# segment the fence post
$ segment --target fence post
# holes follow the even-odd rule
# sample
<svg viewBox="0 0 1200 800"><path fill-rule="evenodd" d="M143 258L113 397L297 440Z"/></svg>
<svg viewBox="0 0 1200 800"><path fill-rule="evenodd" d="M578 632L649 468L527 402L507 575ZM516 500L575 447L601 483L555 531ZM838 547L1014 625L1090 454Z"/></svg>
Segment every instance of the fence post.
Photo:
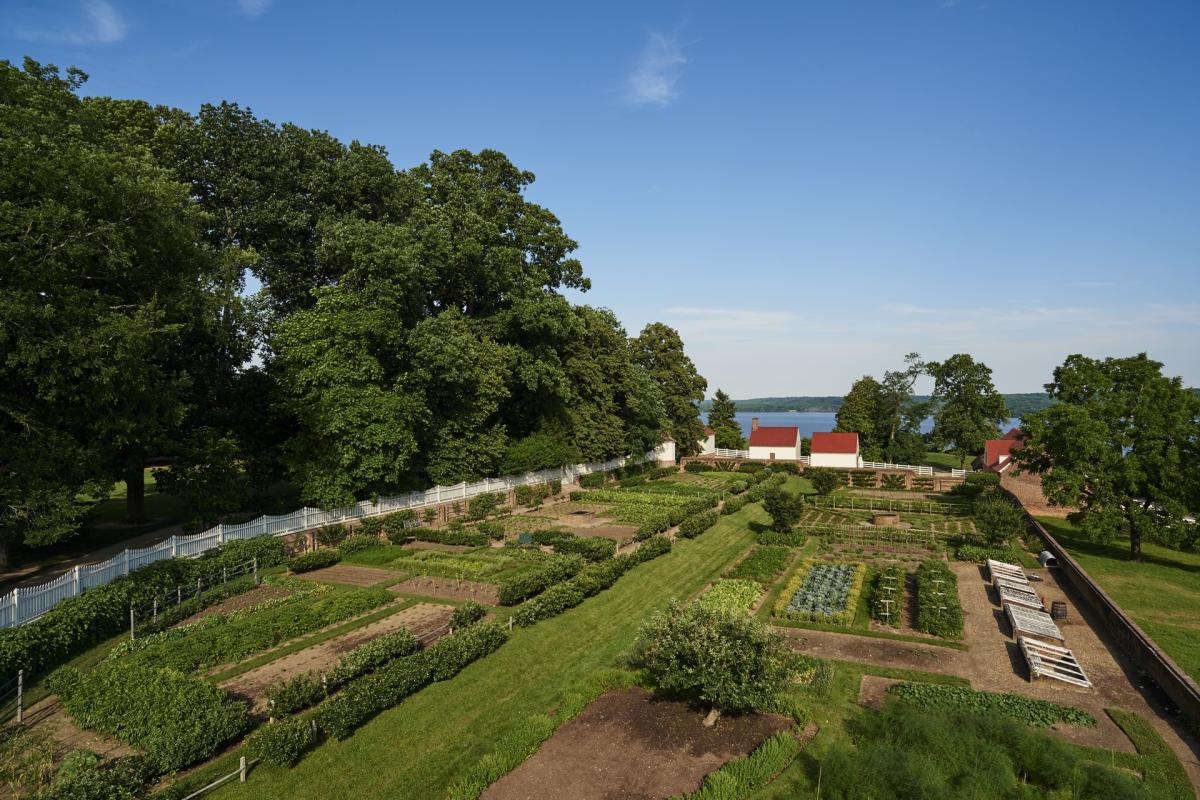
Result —
<svg viewBox="0 0 1200 800"><path fill-rule="evenodd" d="M130 608L130 639L132 642L135 638L135 608L133 603L131 603Z"/></svg>
<svg viewBox="0 0 1200 800"><path fill-rule="evenodd" d="M129 551L127 547L123 552L124 560L124 569L125 575L129 575Z"/></svg>
<svg viewBox="0 0 1200 800"><path fill-rule="evenodd" d="M73 569L73 596L78 596L80 592L80 566L76 565Z"/></svg>
<svg viewBox="0 0 1200 800"><path fill-rule="evenodd" d="M239 767L240 777L240 783L245 783L247 776L247 759L244 755L240 757Z"/></svg>
<svg viewBox="0 0 1200 800"><path fill-rule="evenodd" d="M224 527L223 523L219 523L217 527L218 527L218 541L219 545L223 545L225 543L224 532Z"/></svg>
<svg viewBox="0 0 1200 800"><path fill-rule="evenodd" d="M158 599L156 595L153 599L153 604L152 619L156 624L158 609Z"/></svg>
<svg viewBox="0 0 1200 800"><path fill-rule="evenodd" d="M174 534L170 539L171 549L171 557L173 558L177 557L177 538Z"/></svg>
<svg viewBox="0 0 1200 800"><path fill-rule="evenodd" d="M19 588L14 588L12 592L12 601L11 605L12 611L12 625L16 627L20 622L19 610L20 606L19 602L20 596L20 592Z"/></svg>
<svg viewBox="0 0 1200 800"><path fill-rule="evenodd" d="M18 671L17 696L17 706L16 719L18 723L23 722L23 675L24 671L23 668Z"/></svg>
<svg viewBox="0 0 1200 800"><path fill-rule="evenodd" d="M223 596L228 597L227 580L227 567L222 567L222 574Z"/></svg>
<svg viewBox="0 0 1200 800"><path fill-rule="evenodd" d="M257 565L257 559L256 557L252 559L252 566L254 578L254 582L256 586L259 585L259 579Z"/></svg>

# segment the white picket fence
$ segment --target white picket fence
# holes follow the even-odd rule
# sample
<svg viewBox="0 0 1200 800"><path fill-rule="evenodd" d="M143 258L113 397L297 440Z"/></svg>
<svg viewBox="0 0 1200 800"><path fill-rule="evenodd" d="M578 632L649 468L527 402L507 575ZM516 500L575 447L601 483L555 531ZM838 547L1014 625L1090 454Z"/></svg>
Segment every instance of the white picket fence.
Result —
<svg viewBox="0 0 1200 800"><path fill-rule="evenodd" d="M880 462L864 461L861 468L867 469L912 471L917 475L933 475L934 471L931 466L923 465L918 465L896 464Z"/></svg>
<svg viewBox="0 0 1200 800"><path fill-rule="evenodd" d="M653 458L652 451L641 458L622 457L599 463L583 464L521 475L486 479L476 483L434 487L425 491L361 502L352 506L328 511L306 507L286 515L262 516L244 523L232 525L221 524L200 534L171 537L151 547L127 549L105 562L75 566L71 571L42 584L17 588L0 598L0 628L16 626L37 618L65 599L77 596L88 589L103 585L136 569L163 559L178 557L195 557L228 541L266 535L279 536L308 530L330 524L456 501L463 501L483 493L509 490L518 486L559 480L572 484L580 475L605 471Z"/></svg>

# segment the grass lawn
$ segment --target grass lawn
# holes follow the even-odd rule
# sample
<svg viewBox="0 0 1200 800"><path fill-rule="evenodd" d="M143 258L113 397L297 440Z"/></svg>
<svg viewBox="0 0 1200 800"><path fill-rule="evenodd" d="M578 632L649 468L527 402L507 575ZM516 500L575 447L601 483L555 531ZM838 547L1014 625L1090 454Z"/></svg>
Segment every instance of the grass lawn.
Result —
<svg viewBox="0 0 1200 800"><path fill-rule="evenodd" d="M1125 539L1103 544L1089 540L1070 523L1062 519L1042 517L1040 521L1096 581L1193 679L1200 680L1200 554L1184 553L1148 543L1143 544L1144 561L1140 563L1129 560L1129 544Z"/></svg>
<svg viewBox="0 0 1200 800"><path fill-rule="evenodd" d="M293 770L259 766L246 785L230 784L209 796L224 798L277 797L281 798L372 797L439 798L458 773L470 767L527 716L552 710L567 691L598 668L614 664L633 642L638 628L648 614L665 605L670 598L687 599L720 573L755 541L747 523L768 521L759 505L752 505L724 518L697 539L677 542L673 552L634 569L608 590L559 616L515 632L511 641L495 653L470 666L452 680L431 685L375 719L344 742L326 742L306 756Z"/></svg>
<svg viewBox="0 0 1200 800"><path fill-rule="evenodd" d="M965 466L961 463L958 455L950 453L935 451L928 451L921 460L920 464L942 469L944 470L965 468L970 466L970 458Z"/></svg>

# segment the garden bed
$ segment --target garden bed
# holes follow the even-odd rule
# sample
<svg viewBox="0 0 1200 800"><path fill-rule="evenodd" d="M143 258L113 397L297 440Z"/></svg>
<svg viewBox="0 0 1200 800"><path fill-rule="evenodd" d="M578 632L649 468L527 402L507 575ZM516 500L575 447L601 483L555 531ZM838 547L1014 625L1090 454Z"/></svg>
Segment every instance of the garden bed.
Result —
<svg viewBox="0 0 1200 800"><path fill-rule="evenodd" d="M297 576L302 579L360 587L366 587L375 585L392 578L396 575L395 571L374 567L361 566L349 564L338 564L333 566L305 572Z"/></svg>
<svg viewBox="0 0 1200 800"><path fill-rule="evenodd" d="M639 688L611 691L590 704L579 716L559 728L537 753L483 792L484 800L522 800L570 798L574 800L602 800L606 798L665 798L699 789L704 776L736 757L746 755L768 737L793 726L791 720L771 714L725 715L712 728L702 725L706 711L681 702L658 700Z"/></svg>
<svg viewBox="0 0 1200 800"><path fill-rule="evenodd" d="M391 591L404 594L460 600L472 600L489 605L499 605L499 587L493 584L460 579L425 576L418 576L389 587Z"/></svg>

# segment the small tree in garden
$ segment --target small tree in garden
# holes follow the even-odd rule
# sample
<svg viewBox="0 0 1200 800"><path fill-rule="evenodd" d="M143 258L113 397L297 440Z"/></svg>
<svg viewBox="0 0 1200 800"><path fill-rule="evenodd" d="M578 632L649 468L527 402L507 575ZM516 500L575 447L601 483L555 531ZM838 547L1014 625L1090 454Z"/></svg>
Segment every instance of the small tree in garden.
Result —
<svg viewBox="0 0 1200 800"><path fill-rule="evenodd" d="M1020 509L1011 502L996 494L988 494L975 500L973 515L976 529L990 545L1004 545L1020 537L1025 529L1025 518Z"/></svg>
<svg viewBox="0 0 1200 800"><path fill-rule="evenodd" d="M763 502L763 508L772 517L772 529L779 532L788 532L800 519L804 510L804 499L802 495L790 493L777 487L773 487L766 492Z"/></svg>
<svg viewBox="0 0 1200 800"><path fill-rule="evenodd" d="M747 711L767 706L797 673L797 659L786 647L782 638L745 613L706 607L699 604L683 606L673 601L668 608L650 618L643 626L634 647L632 664L644 670L660 693L699 700L711 708L704 724L712 725L723 711Z"/></svg>
<svg viewBox="0 0 1200 800"><path fill-rule="evenodd" d="M806 470L804 474L817 492L822 496L830 494L845 482L844 476L836 470L829 468L819 467Z"/></svg>

